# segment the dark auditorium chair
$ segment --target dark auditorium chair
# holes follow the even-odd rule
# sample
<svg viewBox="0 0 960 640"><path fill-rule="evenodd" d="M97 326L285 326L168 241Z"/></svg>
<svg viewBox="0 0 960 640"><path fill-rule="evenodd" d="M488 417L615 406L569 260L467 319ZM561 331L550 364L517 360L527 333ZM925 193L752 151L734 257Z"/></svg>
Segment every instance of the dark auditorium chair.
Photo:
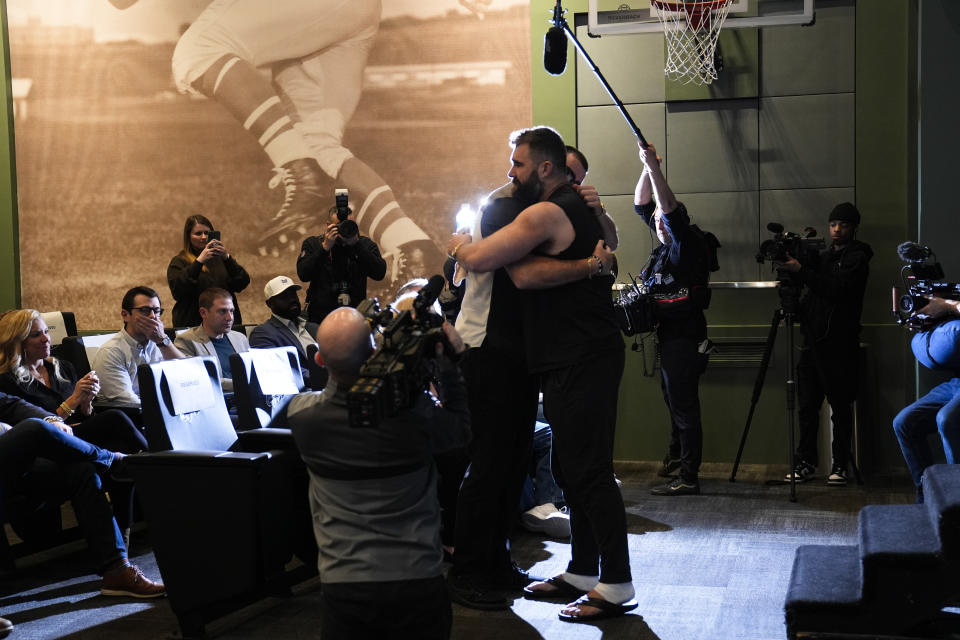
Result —
<svg viewBox="0 0 960 640"><path fill-rule="evenodd" d="M307 367L310 377L310 385L311 389L319 391L324 389L328 380L328 371L325 367L317 363L316 358L318 351L318 346L315 344L311 344L306 347L307 363Z"/></svg>
<svg viewBox="0 0 960 640"><path fill-rule="evenodd" d="M67 336L59 346L57 357L69 361L73 366L78 378L82 377L90 371L91 367L90 363L99 348L116 333L112 333L81 336Z"/></svg>
<svg viewBox="0 0 960 640"><path fill-rule="evenodd" d="M248 352L231 354L230 359L239 429L259 428L268 426L274 417L281 413L291 398L304 389L304 383L299 363L298 352L293 346L260 349L252 349Z"/></svg>
<svg viewBox="0 0 960 640"><path fill-rule="evenodd" d="M11 572L16 570L16 560L32 554L75 541L83 539L83 533L79 526L64 528L61 517L61 501L45 494L35 495L28 492L5 492L4 487L0 484L0 570ZM21 541L11 544L4 526L9 523ZM47 466L47 473L56 473L56 466L48 461L38 461L37 466L42 469Z"/></svg>
<svg viewBox="0 0 960 640"><path fill-rule="evenodd" d="M224 404L216 366L212 355L143 365L138 370L143 413L150 453L128 456L128 465L133 476L169 601L185 637L202 635L207 622L268 595L288 595L291 583L316 574L316 544L313 540L306 489L306 472L288 429L256 429L237 435ZM305 565L288 573L284 568L295 552Z"/></svg>
<svg viewBox="0 0 960 640"><path fill-rule="evenodd" d="M52 312L43 312L40 314L48 328L52 348L62 344L63 339L69 336L77 336L78 334L75 316L73 312L50 311Z"/></svg>

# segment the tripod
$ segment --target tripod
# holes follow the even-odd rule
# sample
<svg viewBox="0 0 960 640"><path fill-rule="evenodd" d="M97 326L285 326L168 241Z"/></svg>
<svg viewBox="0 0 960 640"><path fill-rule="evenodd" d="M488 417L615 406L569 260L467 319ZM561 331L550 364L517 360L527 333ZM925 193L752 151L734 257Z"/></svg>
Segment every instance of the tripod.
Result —
<svg viewBox="0 0 960 640"><path fill-rule="evenodd" d="M794 324L798 307L801 285L792 274L778 269L778 292L781 306L774 311L767 339L751 397L751 403L729 481L734 482L754 414L760 395L775 343L779 324L783 321L785 325L788 339L787 358L786 400L788 443L789 450L788 459L791 475L790 502L796 501L795 452L794 436L796 388L794 354Z"/></svg>
<svg viewBox="0 0 960 640"><path fill-rule="evenodd" d="M757 404L762 390L780 323L784 323L788 337L787 346L786 400L788 443L788 460L790 472L790 502L796 502L795 444L796 390L794 351L794 325L799 301L800 285L790 274L778 270L778 292L782 307L775 309L752 394L750 407L729 481L734 482ZM851 455L850 460L858 484L863 484L859 470Z"/></svg>

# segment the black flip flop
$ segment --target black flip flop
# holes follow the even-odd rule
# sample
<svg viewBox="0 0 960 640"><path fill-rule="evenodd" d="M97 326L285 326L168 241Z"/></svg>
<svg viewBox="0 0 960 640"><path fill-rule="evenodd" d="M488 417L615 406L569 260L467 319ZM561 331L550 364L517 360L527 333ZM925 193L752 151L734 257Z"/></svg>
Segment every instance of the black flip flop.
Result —
<svg viewBox="0 0 960 640"><path fill-rule="evenodd" d="M589 606L598 609L598 613L590 615L572 615L566 614L562 611L557 615L561 621L576 623L587 623L610 618L622 616L628 612L638 607L637 601L632 599L623 603L617 604L604 600L590 597L585 595L567 606Z"/></svg>
<svg viewBox="0 0 960 640"><path fill-rule="evenodd" d="M568 601L572 598L578 598L586 594L586 591L578 589L565 581L561 575L558 575L541 582L550 585L555 589L545 590L537 590L531 589L532 585L538 583L532 583L523 589L524 598L536 600L545 600L560 599Z"/></svg>

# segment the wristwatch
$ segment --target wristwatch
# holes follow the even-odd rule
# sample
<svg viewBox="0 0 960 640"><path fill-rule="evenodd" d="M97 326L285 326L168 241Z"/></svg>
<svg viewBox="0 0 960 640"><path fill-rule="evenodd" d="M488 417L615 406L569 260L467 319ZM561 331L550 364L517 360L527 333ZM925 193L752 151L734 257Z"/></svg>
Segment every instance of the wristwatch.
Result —
<svg viewBox="0 0 960 640"><path fill-rule="evenodd" d="M156 343L158 347L166 347L170 345L172 341L171 340L169 336L165 333L164 334L162 342Z"/></svg>

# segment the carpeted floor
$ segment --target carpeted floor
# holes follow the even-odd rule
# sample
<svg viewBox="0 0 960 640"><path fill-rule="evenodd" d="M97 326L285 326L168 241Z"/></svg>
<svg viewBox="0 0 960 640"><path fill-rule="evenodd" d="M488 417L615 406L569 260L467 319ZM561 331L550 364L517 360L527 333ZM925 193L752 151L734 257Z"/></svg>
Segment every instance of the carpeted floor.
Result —
<svg viewBox="0 0 960 640"><path fill-rule="evenodd" d="M796 547L802 544L850 544L855 542L857 513L864 504L912 503L912 490L906 478L871 478L867 485L828 489L820 478L798 487L798 502L790 503L787 485L768 485L766 480L782 477L785 467L742 466L736 483L728 483L729 465L705 465L701 496L659 497L648 495L649 486L658 482L652 463L618 467L627 509L632 570L640 608L624 618L577 626L557 620L558 604L517 599L506 612L478 612L454 605L454 640L549 638L578 639L698 640L702 639L771 640L785 637L783 601ZM32 640L44 638L153 639L180 637L176 621L165 600L144 602L100 596L97 576L89 574L82 543L71 553L29 558L16 576L4 576L0 592L0 612L17 626L10 640ZM301 584L292 598L266 600L208 626L209 637L257 639L317 638L319 581ZM568 558L569 545L518 530L514 543L514 559L533 574L545 577L561 572ZM138 534L133 545L135 560L150 576L159 575L143 534Z"/></svg>

